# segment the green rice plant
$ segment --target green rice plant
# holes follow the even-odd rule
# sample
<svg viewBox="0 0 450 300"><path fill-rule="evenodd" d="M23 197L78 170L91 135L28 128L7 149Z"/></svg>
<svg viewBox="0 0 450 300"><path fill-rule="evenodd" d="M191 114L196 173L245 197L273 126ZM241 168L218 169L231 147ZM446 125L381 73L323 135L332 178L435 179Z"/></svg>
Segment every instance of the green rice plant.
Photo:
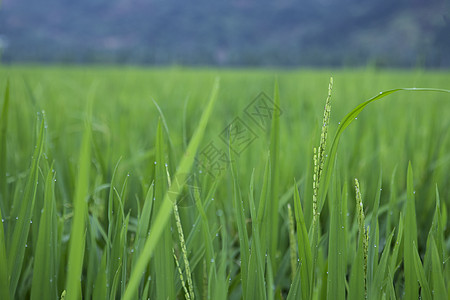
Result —
<svg viewBox="0 0 450 300"><path fill-rule="evenodd" d="M450 272L448 264L449 238L447 227L449 147L448 120L442 117L448 108L448 90L424 89L389 89L415 81L426 86L448 85L448 72L427 72L412 74L398 71L334 70L324 108L319 100L329 71L280 71L274 87L272 71L165 68L151 70L134 68L77 68L0 66L0 86L6 90L0 122L1 155L0 266L0 299L82 298L87 299L355 299L402 299L412 298L448 299ZM206 145L213 145L224 165L223 172L216 177L196 159L205 153ZM224 125L237 118L251 131L251 139L227 134L228 142L223 139ZM367 105L394 93L399 101L377 101L368 115L362 112ZM355 101L379 88L386 91L360 104ZM221 76L222 88L215 81L211 92L204 89L216 79L217 73ZM333 116L344 115L339 124L330 114L331 96L333 100ZM350 189L352 177L359 177L354 190ZM34 124L36 110L45 110ZM429 102L425 109L419 97ZM233 146L246 144L238 152ZM266 96L253 100L262 91ZM345 115L349 105L356 107ZM267 96L273 88L273 99ZM202 100L210 96L206 106Z"/></svg>

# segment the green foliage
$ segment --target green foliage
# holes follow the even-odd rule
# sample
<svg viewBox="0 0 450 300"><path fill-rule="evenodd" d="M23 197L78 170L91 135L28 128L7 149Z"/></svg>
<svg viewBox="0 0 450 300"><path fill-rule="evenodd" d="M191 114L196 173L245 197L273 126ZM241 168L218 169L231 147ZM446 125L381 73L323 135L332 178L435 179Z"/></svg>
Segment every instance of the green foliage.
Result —
<svg viewBox="0 0 450 300"><path fill-rule="evenodd" d="M392 84L406 84L413 77L396 81L396 72L340 71L333 75L336 83L332 93L330 83L324 113L321 120L327 75L322 72L310 71L281 73L274 88L271 74L260 71L220 71L221 89L215 71L174 69L140 70L89 69L89 73L76 69L14 67L9 70L11 84L0 84L5 93L0 123L1 157L0 266L0 299L120 299L327 299L395 299L399 298L448 299L450 276L448 261L450 239L447 227L450 163L446 150L450 146L449 121L444 117L450 106L450 91L427 89L390 89ZM199 160L208 145L214 145L223 165L218 175ZM232 135L237 117L254 133L252 141L244 148L235 149L245 140ZM257 106L261 115L248 113L253 99L260 92L274 95L271 106ZM448 73L425 73L421 83L438 86L448 83ZM359 104L363 94L372 93L374 84L389 90ZM381 99L391 99L372 105L370 115L363 112L368 104ZM333 116L341 116L350 111L338 124L330 114L333 93ZM24 74L29 78L29 91L18 78ZM267 127L259 126L251 117L263 118ZM191 101L183 107L179 102L189 94ZM327 133L335 136L327 151ZM156 107L148 99L148 95L160 101ZM35 122L37 108L44 111ZM354 190L350 188L353 177L357 177ZM33 102L18 99L28 99L32 92ZM0 68L0 80L6 76ZM420 100L426 95L427 106Z"/></svg>

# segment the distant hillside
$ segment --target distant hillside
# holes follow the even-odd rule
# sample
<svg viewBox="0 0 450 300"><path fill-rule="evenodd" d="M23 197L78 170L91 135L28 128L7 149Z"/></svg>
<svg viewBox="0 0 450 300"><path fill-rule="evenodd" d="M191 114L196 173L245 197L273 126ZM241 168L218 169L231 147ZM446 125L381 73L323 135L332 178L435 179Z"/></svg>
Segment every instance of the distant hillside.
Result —
<svg viewBox="0 0 450 300"><path fill-rule="evenodd" d="M412 67L416 66L439 67L450 67L450 1L444 0L376 0L257 0L226 0L222 1L198 0L45 0L36 1L16 0L3 0L0 9L0 48L3 48L2 61L11 62L137 63L156 64L224 65L279 66L353 66L366 65Z"/></svg>

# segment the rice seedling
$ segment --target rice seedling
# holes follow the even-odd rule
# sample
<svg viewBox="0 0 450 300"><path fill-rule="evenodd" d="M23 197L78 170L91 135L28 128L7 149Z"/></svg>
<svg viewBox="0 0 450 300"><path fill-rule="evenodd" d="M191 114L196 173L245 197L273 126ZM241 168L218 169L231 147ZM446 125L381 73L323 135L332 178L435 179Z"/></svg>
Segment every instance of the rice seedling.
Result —
<svg viewBox="0 0 450 300"><path fill-rule="evenodd" d="M394 88L412 83L412 75L394 71L375 72L370 70L336 71L326 90L328 77L325 71L281 71L273 85L273 75L267 71L196 70L182 69L101 69L14 67L0 66L0 90L2 94L0 131L0 299L327 299L448 299L450 277L449 256L450 238L447 223L450 191L449 158L450 137L446 115L450 108L450 90L430 88ZM448 73L426 72L413 79L425 86L448 86ZM377 95L362 103L369 93Z"/></svg>

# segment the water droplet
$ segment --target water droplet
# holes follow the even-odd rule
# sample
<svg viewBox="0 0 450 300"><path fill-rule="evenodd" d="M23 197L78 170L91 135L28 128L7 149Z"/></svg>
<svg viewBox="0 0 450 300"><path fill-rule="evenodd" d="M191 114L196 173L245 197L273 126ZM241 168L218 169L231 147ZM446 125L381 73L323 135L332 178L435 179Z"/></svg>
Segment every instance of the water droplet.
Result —
<svg viewBox="0 0 450 300"><path fill-rule="evenodd" d="M202 170L199 170L199 173L202 173Z"/></svg>
<svg viewBox="0 0 450 300"><path fill-rule="evenodd" d="M154 164L156 165L157 163L155 160Z"/></svg>
<svg viewBox="0 0 450 300"><path fill-rule="evenodd" d="M374 249L375 248L378 246L374 245Z"/></svg>
<svg viewBox="0 0 450 300"><path fill-rule="evenodd" d="M213 201L214 201L214 198L210 199Z"/></svg>
<svg viewBox="0 0 450 300"><path fill-rule="evenodd" d="M212 258L210 262L213 263L214 263L214 259Z"/></svg>
<svg viewBox="0 0 450 300"><path fill-rule="evenodd" d="M344 229L344 226L341 226L342 229Z"/></svg>
<svg viewBox="0 0 450 300"><path fill-rule="evenodd" d="M54 279L50 278L50 283L54 281L52 280Z"/></svg>
<svg viewBox="0 0 450 300"><path fill-rule="evenodd" d="M134 249L131 249L131 253L134 253Z"/></svg>
<svg viewBox="0 0 450 300"><path fill-rule="evenodd" d="M3 224L5 220L2 218L2 222Z"/></svg>
<svg viewBox="0 0 450 300"><path fill-rule="evenodd" d="M18 217L14 218L17 220L18 220Z"/></svg>
<svg viewBox="0 0 450 300"><path fill-rule="evenodd" d="M220 236L218 235L220 234L216 233L216 237Z"/></svg>
<svg viewBox="0 0 450 300"><path fill-rule="evenodd" d="M26 243L25 245L26 249L28 247Z"/></svg>
<svg viewBox="0 0 450 300"><path fill-rule="evenodd" d="M30 222L31 225L33 223L31 219Z"/></svg>
<svg viewBox="0 0 450 300"><path fill-rule="evenodd" d="M417 191L413 191L413 194L417 193L415 192Z"/></svg>
<svg viewBox="0 0 450 300"><path fill-rule="evenodd" d="M357 120L357 117L355 117L355 120Z"/></svg>
<svg viewBox="0 0 450 300"><path fill-rule="evenodd" d="M338 122L338 125L342 124L340 123L342 122Z"/></svg>

